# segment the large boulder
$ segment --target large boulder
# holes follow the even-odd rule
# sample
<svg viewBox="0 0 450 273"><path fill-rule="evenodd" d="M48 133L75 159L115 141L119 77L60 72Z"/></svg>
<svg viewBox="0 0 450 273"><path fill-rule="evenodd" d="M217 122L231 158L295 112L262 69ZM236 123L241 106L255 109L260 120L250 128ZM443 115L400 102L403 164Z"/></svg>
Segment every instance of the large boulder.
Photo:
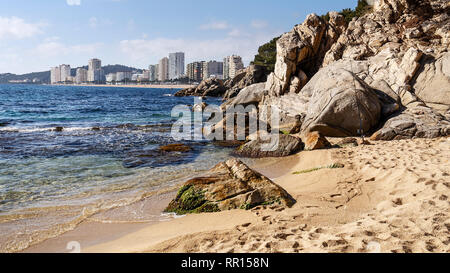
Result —
<svg viewBox="0 0 450 273"><path fill-rule="evenodd" d="M245 106L252 105L258 105L259 103L267 92L265 88L265 83L258 83L246 87L240 91L238 95L235 97L226 101L222 106L222 108L226 109L227 108L239 105Z"/></svg>
<svg viewBox="0 0 450 273"><path fill-rule="evenodd" d="M450 123L446 118L420 102L415 102L410 105L410 107L392 117L383 125L381 129L376 132L372 135L371 140L394 140L414 138L433 138L450 135Z"/></svg>
<svg viewBox="0 0 450 273"><path fill-rule="evenodd" d="M414 91L417 96L429 106L443 113L450 109L450 52L448 52L435 59L431 57L424 58L422 70L420 70L413 86Z"/></svg>
<svg viewBox="0 0 450 273"><path fill-rule="evenodd" d="M299 64L312 57L318 53L322 39L327 27L326 23L321 18L315 14L309 14L303 24L298 25L291 31L281 36L277 43L277 59L274 72L268 78L266 87L272 96L280 96L288 91L292 78L298 76L299 70L305 71L312 68L305 62L303 69L299 68Z"/></svg>
<svg viewBox="0 0 450 273"><path fill-rule="evenodd" d="M291 155L299 152L303 150L304 144L300 138L289 135L282 134L277 136L278 138L278 142L268 138L258 138L247 143L238 148L235 152L237 156L252 158L275 157L283 157Z"/></svg>
<svg viewBox="0 0 450 273"><path fill-rule="evenodd" d="M381 110L381 105L375 92L366 84L353 73L344 69L323 69L317 73L305 87L302 91L311 94L307 112L301 131L305 133L316 131L321 133L325 136L329 136L342 137L360 135L360 128L365 132L369 132L377 126L380 120Z"/></svg>
<svg viewBox="0 0 450 273"><path fill-rule="evenodd" d="M223 97L225 101L236 96L245 88L254 84L259 83L265 82L267 79L267 71L265 67L257 65L250 65L243 71L237 75L232 79L227 80L224 84L227 90Z"/></svg>
<svg viewBox="0 0 450 273"><path fill-rule="evenodd" d="M210 78L201 82L197 87L187 88L189 89L184 89L176 93L175 96L179 97L186 96L212 97L222 97L226 91L226 89L222 80L214 78Z"/></svg>
<svg viewBox="0 0 450 273"><path fill-rule="evenodd" d="M192 179L188 181L182 186L174 200L173 199L165 211L180 214L210 212L214 212L235 209L248 209L260 205L265 205L276 204L291 207L296 201L282 188L274 183L266 177L254 171L239 160L235 159L231 159L224 162L220 163L203 176Z"/></svg>

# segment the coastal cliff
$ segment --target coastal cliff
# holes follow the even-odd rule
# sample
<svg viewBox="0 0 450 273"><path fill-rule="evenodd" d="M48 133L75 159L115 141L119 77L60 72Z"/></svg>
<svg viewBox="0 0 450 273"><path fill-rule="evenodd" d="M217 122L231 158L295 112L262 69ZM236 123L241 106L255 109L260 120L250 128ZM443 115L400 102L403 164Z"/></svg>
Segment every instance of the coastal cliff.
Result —
<svg viewBox="0 0 450 273"><path fill-rule="evenodd" d="M386 140L421 137L430 138L450 135L450 129L450 56L449 48L450 5L449 1L435 0L418 1L404 0L380 0L362 16L353 18L348 24L344 15L337 12L329 12L326 17L313 14L308 15L305 21L280 37L277 42L277 56L274 72L269 75L265 85L252 85L252 92L242 92L231 98L227 98L226 107L239 105L249 96L258 98L253 104L257 105L260 112L268 111L272 108L277 108L281 114L280 130L290 132L297 126L302 134L317 131L326 136L336 137L365 135L371 136L372 140Z"/></svg>

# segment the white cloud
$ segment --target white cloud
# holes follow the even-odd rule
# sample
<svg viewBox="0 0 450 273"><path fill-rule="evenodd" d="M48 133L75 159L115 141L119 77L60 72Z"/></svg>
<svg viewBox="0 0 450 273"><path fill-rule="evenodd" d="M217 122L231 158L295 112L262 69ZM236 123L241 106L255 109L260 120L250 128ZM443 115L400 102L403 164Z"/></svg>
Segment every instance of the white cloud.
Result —
<svg viewBox="0 0 450 273"><path fill-rule="evenodd" d="M254 28L255 28L259 29L264 28L268 26L268 23L266 21L260 20L254 20L251 22L251 26Z"/></svg>
<svg viewBox="0 0 450 273"><path fill-rule="evenodd" d="M66 3L70 6L80 6L81 4L81 0L66 0Z"/></svg>
<svg viewBox="0 0 450 273"><path fill-rule="evenodd" d="M46 40L42 43L37 46L33 51L41 57L55 57L72 55L83 54L89 54L93 55L104 45L101 43L85 44L73 45L67 45L58 41L59 39L54 38Z"/></svg>
<svg viewBox="0 0 450 273"><path fill-rule="evenodd" d="M91 28L96 28L98 24L98 19L95 17L91 17L89 20L89 24Z"/></svg>
<svg viewBox="0 0 450 273"><path fill-rule="evenodd" d="M213 21L206 24L200 26L200 29L205 30L222 30L229 29L230 27L226 21Z"/></svg>
<svg viewBox="0 0 450 273"><path fill-rule="evenodd" d="M228 36L233 37L240 37L248 35L247 33L242 30L235 28L233 29L229 32L228 31Z"/></svg>
<svg viewBox="0 0 450 273"><path fill-rule="evenodd" d="M240 55L243 59L244 63L248 64L254 57L260 45L265 43L277 35L273 34L255 34L250 37L246 36L245 37L231 36L219 39L200 40L192 39L170 39L164 38L146 39L124 40L119 43L120 50L130 63L144 67L153 62L154 63L171 52L182 51L186 53L186 64L193 61L221 60L226 56L234 54Z"/></svg>
<svg viewBox="0 0 450 273"><path fill-rule="evenodd" d="M48 70L52 67L64 63L69 64L73 67L84 65L86 65L89 59L95 57L102 58L106 47L102 43L82 44L78 44L72 45L67 43L61 38L54 36L45 39L40 43L30 48L18 47L12 47L0 48L0 73L4 73L9 72L19 74Z"/></svg>
<svg viewBox="0 0 450 273"><path fill-rule="evenodd" d="M29 23L25 22L25 20L21 18L13 16L14 17L0 17L0 39L22 39L31 37L37 34L42 33L42 28L46 25L42 23L35 23L37 24Z"/></svg>
<svg viewBox="0 0 450 273"><path fill-rule="evenodd" d="M113 22L111 20L104 18L91 17L90 19L89 17L89 25L91 28L95 28L100 27L109 26L113 25Z"/></svg>

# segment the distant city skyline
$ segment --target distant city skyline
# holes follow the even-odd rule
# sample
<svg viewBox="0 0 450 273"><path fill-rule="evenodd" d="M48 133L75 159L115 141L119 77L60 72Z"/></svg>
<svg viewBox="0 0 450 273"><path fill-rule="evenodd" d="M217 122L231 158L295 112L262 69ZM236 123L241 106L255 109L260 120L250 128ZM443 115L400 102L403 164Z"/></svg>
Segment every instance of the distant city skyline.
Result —
<svg viewBox="0 0 450 273"><path fill-rule="evenodd" d="M23 74L33 72L46 71L57 64L69 63L74 67L82 67L89 58L98 57L105 64L120 64L145 70L149 64L157 64L161 57L171 52L186 52L185 64L201 60L215 60L220 61L226 56L237 54L241 56L245 66L252 60L259 46L289 30L296 24L303 22L308 13L324 14L328 11L355 7L357 0L344 0L340 1L328 0L309 1L305 0L287 0L282 3L266 0L249 0L245 1L231 0L226 2L201 0L192 1L106 0L48 0L36 1L16 0L2 6L0 13L0 73L8 73Z"/></svg>
<svg viewBox="0 0 450 273"><path fill-rule="evenodd" d="M198 61L185 65L185 52L177 52L173 53L169 53L168 56L164 57L156 64L149 64L148 69L144 69L140 72L121 71L106 74L102 67L102 60L95 58L89 59L87 68L81 67L74 69L76 74L73 74L70 64L62 64L58 66L50 68L50 84L83 84L87 83L104 84L104 83L111 84L128 81L135 82L149 82L186 81L199 82L206 79L213 78L222 79L226 80L235 77L239 71L245 68L241 56L236 55L226 56L223 60L223 62L214 60L206 61ZM42 83L28 78L21 83ZM46 84L46 81L41 82Z"/></svg>

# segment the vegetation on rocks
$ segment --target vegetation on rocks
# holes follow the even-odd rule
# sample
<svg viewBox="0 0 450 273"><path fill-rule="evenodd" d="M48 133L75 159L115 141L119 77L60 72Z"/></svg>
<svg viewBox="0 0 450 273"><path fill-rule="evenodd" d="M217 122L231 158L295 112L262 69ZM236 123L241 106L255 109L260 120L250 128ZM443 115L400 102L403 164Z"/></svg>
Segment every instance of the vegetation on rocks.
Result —
<svg viewBox="0 0 450 273"><path fill-rule="evenodd" d="M202 177L194 178L188 181L181 187L176 196L170 203L164 212L173 212L180 215L194 213L215 212L234 209L249 209L261 205L277 204L290 207L296 202L285 190L262 175L252 170L238 159L231 159L217 165Z"/></svg>
<svg viewBox="0 0 450 273"><path fill-rule="evenodd" d="M364 0L358 0L358 2L357 6L354 10L349 8L344 9L340 12L339 13L344 16L346 22L348 23L352 21L354 17L358 18L368 13L372 10L372 7ZM321 16L323 20L329 21L330 17L329 13L326 14Z"/></svg>
<svg viewBox="0 0 450 273"><path fill-rule="evenodd" d="M259 47L258 52L254 59L253 64L266 67L267 72L270 73L274 71L276 60L276 44L278 40L281 37L276 37L267 43Z"/></svg>
<svg viewBox="0 0 450 273"><path fill-rule="evenodd" d="M191 185L185 185L180 188L177 194L177 196L169 205L164 212L172 212L180 215L192 213L215 212L220 211L217 204L210 202L206 200L204 195L205 191L198 189Z"/></svg>

